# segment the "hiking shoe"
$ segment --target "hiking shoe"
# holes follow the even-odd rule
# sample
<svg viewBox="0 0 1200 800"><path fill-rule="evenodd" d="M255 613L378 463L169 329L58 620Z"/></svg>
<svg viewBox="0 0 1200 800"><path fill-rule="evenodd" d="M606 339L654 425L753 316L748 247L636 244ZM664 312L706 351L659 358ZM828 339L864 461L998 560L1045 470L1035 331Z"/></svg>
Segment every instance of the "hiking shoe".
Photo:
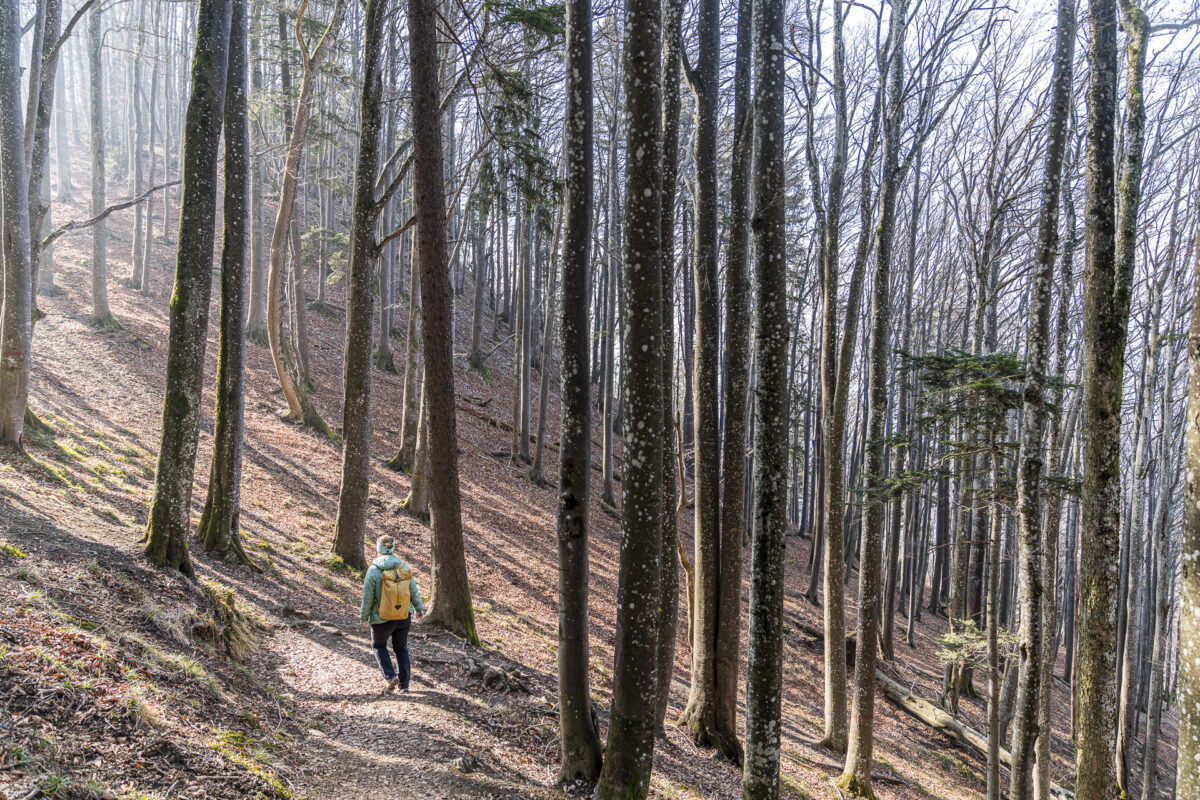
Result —
<svg viewBox="0 0 1200 800"><path fill-rule="evenodd" d="M387 679L387 683L385 693L394 692L399 683L399 680L395 678L390 678L392 679Z"/></svg>
<svg viewBox="0 0 1200 800"><path fill-rule="evenodd" d="M408 686L402 686L404 687L400 687L400 692L407 694L410 691Z"/></svg>

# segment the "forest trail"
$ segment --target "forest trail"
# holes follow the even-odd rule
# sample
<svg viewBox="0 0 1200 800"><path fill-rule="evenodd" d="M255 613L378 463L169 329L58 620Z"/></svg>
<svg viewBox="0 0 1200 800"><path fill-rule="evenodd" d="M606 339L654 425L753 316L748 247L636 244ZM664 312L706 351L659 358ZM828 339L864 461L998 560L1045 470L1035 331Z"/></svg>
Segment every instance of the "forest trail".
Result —
<svg viewBox="0 0 1200 800"><path fill-rule="evenodd" d="M349 798L563 798L573 795L553 786L558 757L555 715L556 579L553 488L536 486L502 453L512 436L491 422L511 403L510 350L498 347L488 381L456 359L465 541L482 649L470 648L442 631L417 625L412 636L413 693L385 698L365 634L357 627L360 580L328 554L336 508L340 452L332 443L278 418L281 401L266 349L251 345L247 354L246 453L241 522L248 551L265 570L262 575L212 559L193 546L200 584L148 567L138 544L151 494L161 401L172 249L156 242L151 296L124 289L131 222L125 214L111 218L112 308L122 328L100 331L87 325L87 235L66 236L56 244L55 264L64 296L39 300L48 315L35 329L32 405L55 428L52 435L30 436L29 458L0 460L0 537L27 558L0 553L0 637L0 718L0 764L22 764L0 772L0 798L15 800L57 775L74 788L94 780L110 794L61 791L60 797ZM840 761L812 747L821 729L821 609L803 600L810 542L789 536L786 554L783 796L792 800L835 800ZM882 800L975 800L983 795L983 758L913 721L881 697L876 710L877 796ZM400 376L375 371L369 538L387 531L428 586L429 528L399 510L409 479L382 467L399 440ZM618 545L618 522L595 504L591 517L591 687L603 731L610 702ZM670 725L656 747L652 798L738 798L740 773ZM310 314L317 407L333 425L340 419L342 286L330 287L330 314ZM887 674L929 700L938 692L940 618L925 617L916 627L916 648L899 647ZM191 634L187 626L217 613L213 598L227 593L259 624L256 647L234 659ZM205 402L193 503L197 517L207 484L216 330L210 327ZM1057 681L1055 777L1068 774L1067 694ZM677 716L687 700L689 665L682 623L669 718ZM488 666L519 676L528 693L486 684ZM972 727L983 727L983 703L964 699L961 714ZM558 403L551 393L549 441L557 437ZM464 342L470 321L460 306L457 335ZM546 475L556 474L556 453L548 449ZM690 512L680 530L690 548Z"/></svg>

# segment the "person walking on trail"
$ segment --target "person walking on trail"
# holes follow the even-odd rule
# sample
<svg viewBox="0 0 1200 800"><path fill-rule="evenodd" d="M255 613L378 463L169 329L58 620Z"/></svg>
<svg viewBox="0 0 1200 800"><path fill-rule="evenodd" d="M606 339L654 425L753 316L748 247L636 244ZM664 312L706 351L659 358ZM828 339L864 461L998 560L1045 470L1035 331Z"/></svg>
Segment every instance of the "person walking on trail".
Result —
<svg viewBox="0 0 1200 800"><path fill-rule="evenodd" d="M411 673L407 641L413 618L414 609L418 620L424 616L425 608L411 569L405 561L393 554L394 538L390 535L382 535L377 540L376 548L379 554L368 568L364 580L360 617L363 627L370 625L372 647L386 683L385 692L393 692L398 686L401 692L409 692ZM389 639L398 662L394 668L388 649Z"/></svg>

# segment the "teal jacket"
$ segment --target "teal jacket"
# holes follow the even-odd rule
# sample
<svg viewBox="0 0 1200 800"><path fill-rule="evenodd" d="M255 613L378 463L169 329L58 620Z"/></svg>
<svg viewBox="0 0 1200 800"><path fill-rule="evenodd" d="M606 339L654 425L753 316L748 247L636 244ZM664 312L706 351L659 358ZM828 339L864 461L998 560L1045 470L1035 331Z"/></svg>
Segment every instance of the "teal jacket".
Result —
<svg viewBox="0 0 1200 800"><path fill-rule="evenodd" d="M377 611L380 596L382 573L395 568L408 569L409 567L404 560L392 554L378 556L367 570L364 581L360 614L360 621L378 624L385 622L378 615ZM415 576L410 580L410 605L419 614L424 614L424 606Z"/></svg>

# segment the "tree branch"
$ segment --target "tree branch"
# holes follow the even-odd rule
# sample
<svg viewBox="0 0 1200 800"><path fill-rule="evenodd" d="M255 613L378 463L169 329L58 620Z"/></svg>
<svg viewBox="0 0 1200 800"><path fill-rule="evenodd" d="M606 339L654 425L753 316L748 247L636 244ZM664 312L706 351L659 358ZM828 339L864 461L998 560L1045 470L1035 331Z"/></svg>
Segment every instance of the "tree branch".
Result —
<svg viewBox="0 0 1200 800"><path fill-rule="evenodd" d="M47 235L42 242L42 249L46 248L58 238L69 232L89 227L103 220L115 212L127 209L143 202L156 192L163 189L178 185L183 181L175 180L148 188L142 195L107 207L99 214L89 219L68 222Z"/></svg>

